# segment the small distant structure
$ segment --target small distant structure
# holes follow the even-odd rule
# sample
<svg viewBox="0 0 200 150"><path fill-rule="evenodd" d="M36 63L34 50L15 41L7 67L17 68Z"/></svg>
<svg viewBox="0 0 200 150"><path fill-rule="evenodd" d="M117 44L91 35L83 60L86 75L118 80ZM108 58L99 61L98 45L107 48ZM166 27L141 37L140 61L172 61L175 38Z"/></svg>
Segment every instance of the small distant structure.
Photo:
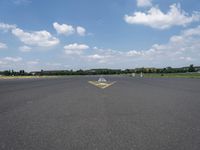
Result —
<svg viewBox="0 0 200 150"><path fill-rule="evenodd" d="M34 76L34 75L37 73L33 72L30 74Z"/></svg>
<svg viewBox="0 0 200 150"><path fill-rule="evenodd" d="M41 72L39 71L33 71L29 73L34 76L37 75L41 75Z"/></svg>
<svg viewBox="0 0 200 150"><path fill-rule="evenodd" d="M101 77L98 79L98 82L103 83L107 82L107 80L105 78Z"/></svg>
<svg viewBox="0 0 200 150"><path fill-rule="evenodd" d="M132 77L135 77L137 75L134 73L132 73Z"/></svg>
<svg viewBox="0 0 200 150"><path fill-rule="evenodd" d="M143 73L141 71L140 75L141 79L143 77Z"/></svg>

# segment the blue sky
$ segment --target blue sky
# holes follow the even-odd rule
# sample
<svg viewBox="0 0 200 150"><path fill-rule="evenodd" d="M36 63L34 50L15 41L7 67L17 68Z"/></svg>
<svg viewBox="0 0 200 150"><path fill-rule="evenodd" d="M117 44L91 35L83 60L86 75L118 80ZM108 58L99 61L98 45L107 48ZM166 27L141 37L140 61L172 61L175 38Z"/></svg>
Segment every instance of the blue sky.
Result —
<svg viewBox="0 0 200 150"><path fill-rule="evenodd" d="M27 71L46 69L50 70L55 69L79 69L102 68L120 68L151 67L165 67L170 66L174 67L187 66L190 64L200 65L200 4L199 0L169 0L167 1L155 0L83 0L18 0L0 0L0 70L13 69L17 70L24 69Z"/></svg>

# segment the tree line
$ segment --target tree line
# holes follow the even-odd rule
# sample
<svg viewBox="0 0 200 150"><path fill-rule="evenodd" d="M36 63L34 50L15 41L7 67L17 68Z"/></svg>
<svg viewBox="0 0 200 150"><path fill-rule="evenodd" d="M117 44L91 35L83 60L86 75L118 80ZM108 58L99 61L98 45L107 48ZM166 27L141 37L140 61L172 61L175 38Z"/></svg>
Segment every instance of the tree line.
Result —
<svg viewBox="0 0 200 150"><path fill-rule="evenodd" d="M187 67L175 68L170 67L162 68L144 68L126 69L125 70L119 69L99 69L81 70L82 69L78 70L74 71L75 70L43 70L39 71L27 72L23 70L18 71L10 70L2 71L1 70L0 75L9 76L22 76L43 75L65 75L113 75L122 74L141 73L162 73L160 74L169 73L180 73L195 72L200 71L200 66L197 66L191 65Z"/></svg>

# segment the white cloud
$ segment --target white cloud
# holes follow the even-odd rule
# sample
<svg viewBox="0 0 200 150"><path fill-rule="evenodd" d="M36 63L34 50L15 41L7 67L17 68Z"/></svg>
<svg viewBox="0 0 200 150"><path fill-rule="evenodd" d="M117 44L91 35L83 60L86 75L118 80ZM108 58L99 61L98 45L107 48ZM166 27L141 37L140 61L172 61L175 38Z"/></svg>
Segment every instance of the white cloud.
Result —
<svg viewBox="0 0 200 150"><path fill-rule="evenodd" d="M137 6L139 7L143 7L152 6L152 0L137 0Z"/></svg>
<svg viewBox="0 0 200 150"><path fill-rule="evenodd" d="M200 24L198 27L194 28L188 29L182 32L184 33L181 33L185 36L200 36Z"/></svg>
<svg viewBox="0 0 200 150"><path fill-rule="evenodd" d="M89 46L84 44L80 44L74 43L75 44L71 44L64 46L65 55L66 54L70 54L68 55L72 54L76 54L79 55L83 53L83 51L89 48Z"/></svg>
<svg viewBox="0 0 200 150"><path fill-rule="evenodd" d="M12 34L19 38L21 42L23 42L25 44L34 46L45 47L51 47L56 45L59 44L59 39L58 39L55 37L54 37L48 32L44 30L40 31L28 32L26 32L19 28L14 28L16 29L12 29Z"/></svg>
<svg viewBox="0 0 200 150"><path fill-rule="evenodd" d="M174 4L170 6L170 10L166 13L162 12L158 7L153 7L147 12L134 12L134 14L132 15L125 15L124 18L125 21L130 24L140 24L152 27L153 28L161 29L165 29L169 28L173 26L185 26L193 22L198 21L200 20L200 12L195 12L191 15L189 16L186 12L182 10L179 4Z"/></svg>
<svg viewBox="0 0 200 150"><path fill-rule="evenodd" d="M109 61L110 58L111 60L112 56L111 55L105 54L95 54L87 56L87 59L90 61L97 61L99 63L105 63Z"/></svg>
<svg viewBox="0 0 200 150"><path fill-rule="evenodd" d="M88 58L96 60L103 59L106 57L98 54L93 54L95 55L89 55Z"/></svg>
<svg viewBox="0 0 200 150"><path fill-rule="evenodd" d="M22 52L29 52L33 49L30 47L25 45L20 47L19 46L19 50Z"/></svg>
<svg viewBox="0 0 200 150"><path fill-rule="evenodd" d="M144 52L142 51L132 50L127 52L127 56L140 56L144 55Z"/></svg>
<svg viewBox="0 0 200 150"><path fill-rule="evenodd" d="M69 35L73 34L75 32L75 28L74 30L73 26L65 24L60 24L56 22L54 22L53 25L54 29L56 30L58 34L62 34Z"/></svg>
<svg viewBox="0 0 200 150"><path fill-rule="evenodd" d="M85 52L84 54L84 50L89 49L89 46L84 44L77 44L77 43L66 45L64 49L65 54L74 56L72 57L68 57L67 61L65 55L65 60L58 60L54 61L55 65L47 65L43 64L45 69L52 69L59 68L57 69L68 68L85 68L83 67L90 68L124 68L147 67L165 67L170 66L174 67L187 66L190 64L199 65L200 59L200 26L197 27L184 30L179 34L171 37L166 44L153 44L149 49L143 50L122 50L102 49L97 47L93 47L93 48L89 53ZM19 68L19 65L21 68L25 67L29 70L36 70L41 69L41 64L36 60L31 61L24 63L20 57L8 57L0 60L0 68ZM67 63L69 65L68 67L64 66ZM12 63L15 61L16 63Z"/></svg>
<svg viewBox="0 0 200 150"><path fill-rule="evenodd" d="M7 46L5 43L1 43L0 41L0 49L4 49L8 47Z"/></svg>
<svg viewBox="0 0 200 150"><path fill-rule="evenodd" d="M169 64L171 63L176 64L187 63L187 61L192 61L196 62L199 60L198 55L199 54L200 54L199 48L200 50L200 26L198 26L198 27L185 30L179 35L172 36L167 44L160 45L158 44L154 44L149 50L137 51L131 51L127 52L128 56L133 57L140 57L138 58L153 60L155 63L156 61L156 60L162 64Z"/></svg>
<svg viewBox="0 0 200 150"><path fill-rule="evenodd" d="M60 24L56 22L54 22L53 25L54 29L56 30L58 34L70 35L75 33L75 29L77 33L77 34L81 36L85 36L86 32L86 29L85 28L81 26L77 26L76 28L71 25L65 24Z"/></svg>
<svg viewBox="0 0 200 150"><path fill-rule="evenodd" d="M85 60L91 63L92 61L92 64L96 64L98 67L98 64L107 65L115 63L117 61L121 62L121 59L124 59L125 53L123 51L119 51L110 49L102 49L97 47L93 47L93 51L92 52L93 54L83 56L84 60Z"/></svg>
<svg viewBox="0 0 200 150"><path fill-rule="evenodd" d="M45 30L37 31L26 32L23 30L19 28L18 29L16 25L4 24L6 23L0 23L0 30L7 31L11 31L13 35L14 35L20 39L20 41L27 45L37 46L42 47L51 47L56 45L60 43L59 39L53 36L49 32Z"/></svg>
<svg viewBox="0 0 200 150"><path fill-rule="evenodd" d="M190 40L194 40L199 39L200 33L200 25L195 28L188 29L183 31L180 35L176 35L171 37L170 40L171 43L178 44L182 43L183 45L183 43L187 44L187 43L192 41Z"/></svg>
<svg viewBox="0 0 200 150"><path fill-rule="evenodd" d="M77 29L77 33L81 36L85 36L86 33L86 29L80 26L78 26Z"/></svg>
<svg viewBox="0 0 200 150"><path fill-rule="evenodd" d="M112 67L113 68L117 66L120 68L124 68L145 67L163 67L170 66L175 67L186 66L190 64L200 65L200 30L200 26L196 26L198 27L187 29L183 31L178 35L176 35L172 36L166 44L156 44L152 45L149 49L143 50L131 50L127 51L123 50L119 51L118 50L102 49L96 48L98 47L93 48L93 54L92 54L85 56L85 60L86 60L91 63L90 64L98 66L98 64L102 64L100 66L105 67L104 65L106 65L106 67ZM103 65L101 62L105 62Z"/></svg>
<svg viewBox="0 0 200 150"><path fill-rule="evenodd" d="M13 29L17 28L16 27L16 25L12 25L4 23L0 23L0 30L7 31Z"/></svg>
<svg viewBox="0 0 200 150"><path fill-rule="evenodd" d="M12 62L18 62L22 61L22 58L20 57L5 57L4 60Z"/></svg>

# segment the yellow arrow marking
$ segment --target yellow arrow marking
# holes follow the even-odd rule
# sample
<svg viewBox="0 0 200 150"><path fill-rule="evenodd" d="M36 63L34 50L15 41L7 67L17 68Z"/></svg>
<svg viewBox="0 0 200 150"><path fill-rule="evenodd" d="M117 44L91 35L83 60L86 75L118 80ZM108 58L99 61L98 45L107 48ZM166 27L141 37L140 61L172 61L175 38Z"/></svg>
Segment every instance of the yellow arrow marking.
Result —
<svg viewBox="0 0 200 150"><path fill-rule="evenodd" d="M102 89L104 89L114 84L115 82L116 84L116 81L109 83L103 82L93 81L89 81L87 82L93 85Z"/></svg>

